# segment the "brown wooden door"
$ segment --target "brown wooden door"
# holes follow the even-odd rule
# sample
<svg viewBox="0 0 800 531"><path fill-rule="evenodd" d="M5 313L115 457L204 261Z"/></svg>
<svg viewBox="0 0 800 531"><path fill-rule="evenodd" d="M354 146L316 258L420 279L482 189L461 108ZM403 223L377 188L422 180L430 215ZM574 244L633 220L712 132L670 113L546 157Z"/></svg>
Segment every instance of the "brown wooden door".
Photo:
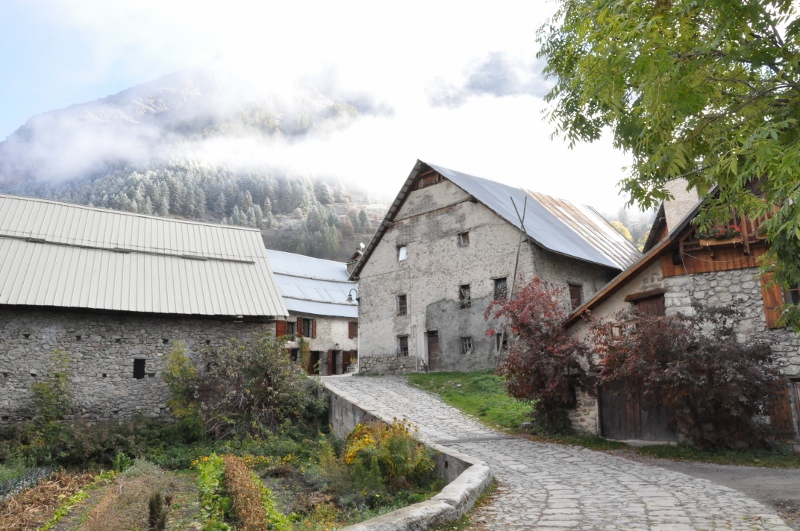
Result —
<svg viewBox="0 0 800 531"><path fill-rule="evenodd" d="M335 355L333 350L328 350L327 355L327 375L335 375L336 373L335 359Z"/></svg>
<svg viewBox="0 0 800 531"><path fill-rule="evenodd" d="M440 348L439 344L438 331L433 330L426 333L428 357L428 368L431 372L437 369L440 355Z"/></svg>
<svg viewBox="0 0 800 531"><path fill-rule="evenodd" d="M787 385L781 389L780 396L771 404L770 411L771 424L775 431L776 435L781 436L793 436L795 433L794 421L792 413L789 386ZM797 387L797 383L792 382L793 386Z"/></svg>
<svg viewBox="0 0 800 531"><path fill-rule="evenodd" d="M346 374L351 361L351 352L349 351L343 351L342 354L342 367L341 374Z"/></svg>
<svg viewBox="0 0 800 531"><path fill-rule="evenodd" d="M649 410L642 409L640 393L636 392L628 396L622 383L617 383L602 387L600 397L601 435L611 439L628 440L632 439L660 441L678 441L678 434L667 427L670 415L668 410L658 407L654 407Z"/></svg>

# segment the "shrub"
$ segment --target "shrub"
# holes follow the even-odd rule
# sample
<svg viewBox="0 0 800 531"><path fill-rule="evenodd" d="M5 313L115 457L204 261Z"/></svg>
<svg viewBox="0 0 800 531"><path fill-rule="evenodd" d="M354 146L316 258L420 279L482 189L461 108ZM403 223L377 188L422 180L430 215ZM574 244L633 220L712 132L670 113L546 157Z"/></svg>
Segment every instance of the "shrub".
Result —
<svg viewBox="0 0 800 531"><path fill-rule="evenodd" d="M163 497L159 490L151 495L148 502L148 524L150 529L156 531L162 531L166 529L166 522L168 514L168 510Z"/></svg>
<svg viewBox="0 0 800 531"><path fill-rule="evenodd" d="M36 420L43 425L62 420L72 407L72 394L69 388L69 379L70 375L69 364L70 360L69 353L63 350L55 350L52 355L50 371L46 378L31 385L31 389L36 410Z"/></svg>
<svg viewBox="0 0 800 531"><path fill-rule="evenodd" d="M277 510L272 493L247 466L241 459L229 454L224 457L225 469L225 479L227 491L230 495L232 508L241 529L249 531L290 531L292 527L287 517Z"/></svg>
<svg viewBox="0 0 800 531"><path fill-rule="evenodd" d="M576 387L580 387L591 394L593 388L584 366L588 365L587 348L577 340L567 335L565 325L568 314L561 290L548 288L537 276L506 299L497 299L491 302L485 313L485 318L497 320L498 324L487 332L491 336L507 330L511 338L506 355L499 365L498 373L506 377L508 393L517 399L534 401L534 417L542 431L557 433L571 430L569 423L563 423L566 416L564 409L574 404Z"/></svg>
<svg viewBox="0 0 800 531"><path fill-rule="evenodd" d="M173 395L173 403L179 404L184 412L195 412L207 434L218 439L236 435L262 435L266 429L274 431L289 426L305 430L321 427L326 420L327 404L318 391L318 385L290 361L280 342L267 333L246 343L232 342L228 347L209 351L205 371L194 371L190 369L182 347L175 349L168 358L167 365L170 369L168 379Z"/></svg>
<svg viewBox="0 0 800 531"><path fill-rule="evenodd" d="M755 417L766 413L770 404L778 395L780 373L774 365L770 346L762 342L739 343L735 333L740 315L734 308L703 308L696 305L692 316L654 317L631 311L620 312L613 317L611 322L591 321L591 332L595 350L601 361L598 379L600 385L623 381L630 396L640 391L643 409L659 405L671 411L670 424L697 446L702 448L747 446L762 446L770 443L769 425L755 421Z"/></svg>

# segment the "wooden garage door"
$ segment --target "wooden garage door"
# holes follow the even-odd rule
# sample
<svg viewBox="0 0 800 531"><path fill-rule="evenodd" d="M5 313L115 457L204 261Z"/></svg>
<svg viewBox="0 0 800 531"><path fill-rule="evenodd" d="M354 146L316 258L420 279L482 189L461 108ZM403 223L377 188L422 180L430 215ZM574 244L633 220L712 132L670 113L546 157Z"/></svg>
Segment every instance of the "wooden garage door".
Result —
<svg viewBox="0 0 800 531"><path fill-rule="evenodd" d="M678 441L678 433L668 428L669 411L664 408L655 407L645 411L641 406L641 400L638 392L630 397L626 396L622 382L617 384L604 386L600 391L601 436L612 439L627 440Z"/></svg>

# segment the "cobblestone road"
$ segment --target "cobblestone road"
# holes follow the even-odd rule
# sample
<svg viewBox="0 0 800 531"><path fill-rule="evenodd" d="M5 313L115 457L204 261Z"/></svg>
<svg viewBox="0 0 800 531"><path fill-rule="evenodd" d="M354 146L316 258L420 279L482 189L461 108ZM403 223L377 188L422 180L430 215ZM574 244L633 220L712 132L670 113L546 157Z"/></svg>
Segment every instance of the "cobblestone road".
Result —
<svg viewBox="0 0 800 531"><path fill-rule="evenodd" d="M485 427L429 394L406 385L402 379L389 377L327 377L322 380L331 390L344 392L356 401L360 407L386 419L406 418L416 425L423 440L434 442L482 459L490 465L499 484L499 491L491 503L479 509L473 519L481 529L498 530L658 530L671 531L694 530L750 530L791 531L775 513L760 503L732 489L701 479L586 449L537 442L511 437Z"/></svg>

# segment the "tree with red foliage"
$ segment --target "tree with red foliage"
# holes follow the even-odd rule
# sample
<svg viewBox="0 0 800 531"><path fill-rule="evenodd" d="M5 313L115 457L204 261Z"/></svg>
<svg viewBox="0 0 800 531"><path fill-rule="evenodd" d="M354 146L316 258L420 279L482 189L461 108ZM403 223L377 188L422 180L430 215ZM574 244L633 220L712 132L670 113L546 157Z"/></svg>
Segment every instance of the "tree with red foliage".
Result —
<svg viewBox="0 0 800 531"><path fill-rule="evenodd" d="M518 399L533 401L534 419L539 430L549 432L566 432L571 431L565 409L574 404L576 387L593 388L586 385L587 373L580 361L587 361L587 349L582 343L567 335L565 325L568 314L566 303L561 290L548 288L541 279L535 277L508 298L496 299L488 306L484 318L498 322L487 333L491 336L506 332L511 339L506 355L498 367L498 373L506 377L508 394Z"/></svg>
<svg viewBox="0 0 800 531"><path fill-rule="evenodd" d="M591 335L600 364L597 380L600 386L623 382L630 398L640 391L642 409L661 405L671 412L670 425L690 440L693 445L703 448L768 445L771 441L769 426L754 419L766 413L770 404L778 396L780 372L774 365L770 346L762 342L740 343L735 333L740 315L734 308L703 308L695 305L693 315L656 317L629 310L619 312L609 321L591 320Z"/></svg>

